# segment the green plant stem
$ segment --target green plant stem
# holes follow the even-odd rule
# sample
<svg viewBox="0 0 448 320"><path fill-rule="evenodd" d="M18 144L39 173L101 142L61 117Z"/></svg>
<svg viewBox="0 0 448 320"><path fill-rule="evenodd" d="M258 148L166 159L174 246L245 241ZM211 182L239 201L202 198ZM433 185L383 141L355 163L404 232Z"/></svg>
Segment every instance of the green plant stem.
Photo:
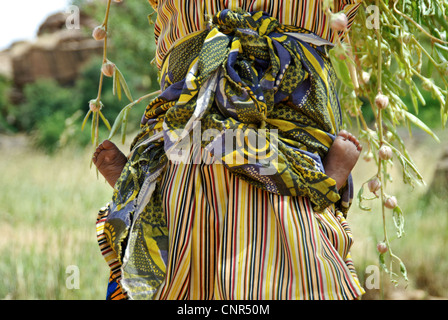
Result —
<svg viewBox="0 0 448 320"><path fill-rule="evenodd" d="M104 40L103 53L103 62L106 62L107 60L107 43L108 35L107 37L108 27L108 22L110 10L111 0L108 0L107 6L106 9L105 20L104 18L103 25L104 27L106 32L106 36Z"/></svg>
<svg viewBox="0 0 448 320"><path fill-rule="evenodd" d="M385 199L384 185L383 181L385 180L381 173L382 173L383 167L383 160L379 159L378 166L377 176L378 178L381 182L380 192L380 196L382 207L383 230L384 234L384 240L388 245L388 238L387 233L386 222L385 205L384 207ZM380 147L382 146L384 142L383 140L382 133L382 111L378 112L378 130L380 137Z"/></svg>
<svg viewBox="0 0 448 320"><path fill-rule="evenodd" d="M380 190L381 207L382 213L383 229L384 241L389 249L390 254L390 246L387 231L387 226L385 204L385 188L384 184L385 178L384 174L382 174L384 161L380 159L378 161L378 166L377 177L381 183ZM382 42L381 30L380 32L381 25L379 28L375 29L375 33L377 38L378 47L377 76L377 89L378 93L382 93L382 50L381 46ZM383 111L378 109L377 116L377 128L379 143L379 149L384 144L383 121L383 117L382 119ZM376 0L377 7L381 6L380 5L380 0Z"/></svg>
<svg viewBox="0 0 448 320"><path fill-rule="evenodd" d="M103 62L104 64L107 60L107 43L108 37L107 33L108 29L108 21L110 10L111 0L108 0L106 8L106 11L105 18L102 25L105 28L106 34L103 45ZM95 147L97 147L99 143L99 111L98 110L95 118L95 113L92 119L92 122L95 122L95 129L94 136L95 134L94 143ZM97 99L98 103L101 100L102 90L104 78L104 75L101 71L99 81Z"/></svg>
<svg viewBox="0 0 448 320"><path fill-rule="evenodd" d="M104 64L107 60L107 46L108 34L107 36L108 28L108 22L110 10L111 0L108 0L107 4L106 9L105 17L102 26L105 28L106 34L103 45L103 62ZM101 71L100 77L98 91L97 100L100 101L102 92L103 82L104 76L102 72Z"/></svg>
<svg viewBox="0 0 448 320"><path fill-rule="evenodd" d="M105 28L107 32L107 28L109 16L111 1L112 0L108 0L107 7L106 6L106 11L105 18L103 22L103 25Z"/></svg>
<svg viewBox="0 0 448 320"><path fill-rule="evenodd" d="M403 26L395 16L389 9L387 5L385 4L383 0L380 0L381 7L383 11L383 12L388 13L388 14L394 21L398 26L399 28L403 28Z"/></svg>
<svg viewBox="0 0 448 320"><path fill-rule="evenodd" d="M381 270L380 281L380 299L383 300L384 300L385 297L384 292L384 275L385 271L383 270Z"/></svg>
<svg viewBox="0 0 448 320"><path fill-rule="evenodd" d="M102 90L103 84L103 80L104 76L101 71L100 77L98 90L97 99L99 101L101 100Z"/></svg>
<svg viewBox="0 0 448 320"><path fill-rule="evenodd" d="M412 18L398 10L396 7L398 0L395 0L394 3L393 8L395 12L413 24L422 32L432 40L432 41L444 44L448 44L448 42L442 40L435 37L430 34L419 24L412 19Z"/></svg>
<svg viewBox="0 0 448 320"><path fill-rule="evenodd" d="M441 65L442 64L437 63L434 59L419 42L413 37L412 39L415 45L417 45L419 48L427 57L436 68L441 75L442 76L441 78L445 84L446 85L448 86L448 83L445 76L444 75L444 71L440 69Z"/></svg>
<svg viewBox="0 0 448 320"><path fill-rule="evenodd" d="M378 54L377 79L378 83L377 84L378 92L381 93L382 91L382 50L381 46L382 42L382 38L380 30L381 26L378 27L380 28L375 29L376 37L377 35L378 50ZM378 8L379 6L379 0L376 0L376 4ZM380 25L381 21L379 21Z"/></svg>
<svg viewBox="0 0 448 320"><path fill-rule="evenodd" d="M123 121L120 116L125 112L126 112L131 109L134 105L141 102L141 101L150 97L161 93L161 89L151 93L145 94L147 95L142 96L136 100L135 100L124 107L123 108L120 113L117 117L110 131L108 139L112 139L119 127L118 125L124 125Z"/></svg>
<svg viewBox="0 0 448 320"><path fill-rule="evenodd" d="M394 3L394 11L401 16L411 22L420 30L434 42L434 45L444 48L441 44L448 44L448 42L444 41L433 36L429 34L416 22L411 18L401 12L397 8L396 10L396 5L397 1L395 0ZM442 76L442 79L448 87L448 83L444 75L443 70L440 70L440 65L433 58L415 38L416 37L412 37L414 44L419 47L419 48L428 58L434 65ZM403 29L403 25L399 21L390 11L386 4L385 4L383 0L379 0L379 4L377 0L377 6L380 4L383 11L387 13L392 17L398 28Z"/></svg>
<svg viewBox="0 0 448 320"><path fill-rule="evenodd" d="M97 111L96 121L95 136L95 146L97 147L99 144L99 138L98 140L99 136L99 111Z"/></svg>
<svg viewBox="0 0 448 320"><path fill-rule="evenodd" d="M419 42L420 41L417 41L415 37L412 37L412 39L415 45L417 45L419 48L428 58L436 67L440 65L433 59L433 58L425 49Z"/></svg>

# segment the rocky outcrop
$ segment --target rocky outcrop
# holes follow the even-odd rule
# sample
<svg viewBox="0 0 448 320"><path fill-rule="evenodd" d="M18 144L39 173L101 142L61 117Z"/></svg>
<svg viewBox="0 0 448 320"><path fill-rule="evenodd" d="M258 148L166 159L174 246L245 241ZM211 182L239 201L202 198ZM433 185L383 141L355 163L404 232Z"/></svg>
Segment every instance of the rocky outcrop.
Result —
<svg viewBox="0 0 448 320"><path fill-rule="evenodd" d="M79 28L67 28L66 22L69 17L68 13L58 13L48 17L44 23L40 26L36 39L32 41L15 43L7 50L3 51L3 70L10 75L16 87L20 88L29 83L41 78L51 78L56 80L62 84L70 84L75 81L84 63L91 57L102 52L102 42L96 41L85 30L92 30L96 23L89 18L81 14ZM9 68L7 65L9 59Z"/></svg>

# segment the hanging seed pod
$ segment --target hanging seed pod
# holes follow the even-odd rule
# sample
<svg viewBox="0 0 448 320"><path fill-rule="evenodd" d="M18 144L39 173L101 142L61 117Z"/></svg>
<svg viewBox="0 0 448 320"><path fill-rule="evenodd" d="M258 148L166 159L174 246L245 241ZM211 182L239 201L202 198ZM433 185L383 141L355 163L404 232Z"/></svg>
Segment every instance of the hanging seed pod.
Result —
<svg viewBox="0 0 448 320"><path fill-rule="evenodd" d="M95 27L92 33L92 37L96 40L99 41L105 39L105 38L107 34L106 30L105 30L104 26L99 26Z"/></svg>
<svg viewBox="0 0 448 320"><path fill-rule="evenodd" d="M395 196L391 196L387 198L384 205L386 205L384 206L389 209L393 209L398 205L397 200Z"/></svg>
<svg viewBox="0 0 448 320"><path fill-rule="evenodd" d="M372 178L368 183L368 187L370 191L370 192L374 193L380 189L381 187L381 183L378 178Z"/></svg>
<svg viewBox="0 0 448 320"><path fill-rule="evenodd" d="M379 150L378 154L380 159L382 160L386 160L386 161L391 159L393 154L392 149L390 147L386 146L382 146Z"/></svg>
<svg viewBox="0 0 448 320"><path fill-rule="evenodd" d="M386 108L389 104L389 100L388 96L385 95L379 92L375 98L375 103L378 108L378 109L382 110Z"/></svg>
<svg viewBox="0 0 448 320"><path fill-rule="evenodd" d="M364 161L369 162L374 158L374 156L372 152L369 152L365 153L363 157Z"/></svg>
<svg viewBox="0 0 448 320"><path fill-rule="evenodd" d="M383 254L387 252L388 250L387 244L384 242L379 242L377 245L377 249L379 253Z"/></svg>
<svg viewBox="0 0 448 320"><path fill-rule="evenodd" d="M109 61L105 61L107 62L103 63L101 70L104 75L108 77L112 77L115 71L115 64Z"/></svg>
<svg viewBox="0 0 448 320"><path fill-rule="evenodd" d="M101 102L96 99L93 99L89 101L89 107L92 112L97 112L101 110L102 106L103 106Z"/></svg>
<svg viewBox="0 0 448 320"><path fill-rule="evenodd" d="M339 13L333 14L331 15L330 22L330 26L334 31L338 32L347 30L348 22L347 16L344 13L340 12Z"/></svg>
<svg viewBox="0 0 448 320"><path fill-rule="evenodd" d="M370 74L369 72L363 71L361 76L361 80L363 84L368 84L370 80L371 75Z"/></svg>

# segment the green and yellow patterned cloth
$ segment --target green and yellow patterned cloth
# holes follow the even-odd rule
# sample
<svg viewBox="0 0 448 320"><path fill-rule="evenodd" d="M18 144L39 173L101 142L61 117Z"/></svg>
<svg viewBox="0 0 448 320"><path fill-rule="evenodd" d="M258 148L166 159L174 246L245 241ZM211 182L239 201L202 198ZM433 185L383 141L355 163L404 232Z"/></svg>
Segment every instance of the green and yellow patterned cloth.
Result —
<svg viewBox="0 0 448 320"><path fill-rule="evenodd" d="M166 273L168 228L161 201L160 182L168 161L198 161L199 157L192 154L191 150L204 150L213 156L216 162L224 164L232 173L263 190L282 195L308 197L314 205L315 212L333 205L346 215L351 202L351 181L338 193L335 181L325 174L322 162L341 126L341 113L335 86L336 77L326 53L325 41L305 30L296 27L280 25L277 20L261 12L249 13L224 10L214 16L208 30L189 36L173 48L165 60L160 77L162 93L149 104L142 119L141 131L134 140L128 162L116 186L104 225L104 231L121 267L121 285L132 298L152 298L163 281Z"/></svg>

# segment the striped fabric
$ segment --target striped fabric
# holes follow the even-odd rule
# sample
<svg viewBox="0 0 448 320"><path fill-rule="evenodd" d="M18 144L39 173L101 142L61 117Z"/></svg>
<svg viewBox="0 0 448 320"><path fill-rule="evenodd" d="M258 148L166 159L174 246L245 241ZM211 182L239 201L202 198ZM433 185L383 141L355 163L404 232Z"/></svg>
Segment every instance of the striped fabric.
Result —
<svg viewBox="0 0 448 320"><path fill-rule="evenodd" d="M211 14L224 7L269 11L286 24L293 24L291 11L309 10L297 21L331 40L331 35L317 29L326 19L311 9L311 2L275 1L183 1L167 0L158 2L158 66L176 41L182 40L170 53L160 78L163 93L149 104L142 120L142 127L133 144L128 162L115 186L111 206L98 217L98 238L101 250L111 269L108 297L120 297L134 299L355 299L363 293L349 253L352 242L350 229L335 199L315 206L315 201L324 201L330 187L314 188L314 184L323 174L319 165L331 144L315 143L315 132L322 131L322 137L329 137L338 131L341 119L334 83L335 79L324 53L302 41L281 34L296 28L281 26L263 48L260 38L251 37L253 30L245 27L247 22L260 33L277 22L261 12L241 15L226 11L213 17L218 26L203 33L207 38L194 33L204 27L204 13ZM169 162L173 142L168 135L180 128L189 133L193 119L200 121L202 129L217 128L220 133L247 125L256 128L262 124L250 122L260 114L262 123L270 128L289 128L280 134L281 151L297 165L293 171L289 166L264 179L273 179L278 172L290 171L289 179L275 179L275 186L292 184L302 190L313 190L312 194L302 193L273 192L265 187L269 184L251 178L211 153L209 159L203 159L203 153L212 152L199 144L192 147L190 156L199 156L203 161ZM260 68L246 74L244 69L233 73L254 85L243 90L257 93L247 101L225 83L241 85L230 78L219 77L222 71L235 72L229 59L250 65L257 55ZM249 54L239 54L238 50L226 51L230 45L239 43ZM342 2L336 9L354 8L355 4ZM262 86L256 86L256 73L264 81ZM311 164L310 170L295 177L295 172L301 172ZM182 38L187 34L194 35L188 41ZM256 178L258 171L246 170ZM221 97L217 88L225 88ZM272 54L264 59L265 51ZM275 94L270 90L276 83Z"/></svg>
<svg viewBox="0 0 448 320"><path fill-rule="evenodd" d="M297 26L303 28L312 32L324 39L334 42L335 36L330 27L328 18L322 9L322 1L317 0L199 0L149 0L150 4L157 10L157 19L155 23L155 35L157 47L156 61L159 68L160 68L167 53L177 41L188 35L205 29L210 18L218 12L224 9L233 9L240 8L248 12L257 11L263 11L268 13L279 21L281 24ZM362 0L334 0L333 12L344 12L347 16L349 23L349 28L352 24L359 6Z"/></svg>
<svg viewBox="0 0 448 320"><path fill-rule="evenodd" d="M110 232L106 231L105 228L105 224L110 210L109 205L105 207L101 208L98 214L96 223L97 239L98 244L102 255L108 265L110 269L109 281L108 286L106 297L107 300L120 300L127 299L126 293L122 290L120 282L121 280L121 264L116 253L111 247L107 239L107 236L111 236Z"/></svg>
<svg viewBox="0 0 448 320"><path fill-rule="evenodd" d="M363 292L358 280L349 253L352 242L351 232L342 214L335 214L330 208L320 213L314 213L308 198L280 196L259 189L233 175L222 165L170 163L162 182L162 197L169 227L169 253L166 278L159 290L157 299L355 299Z"/></svg>

